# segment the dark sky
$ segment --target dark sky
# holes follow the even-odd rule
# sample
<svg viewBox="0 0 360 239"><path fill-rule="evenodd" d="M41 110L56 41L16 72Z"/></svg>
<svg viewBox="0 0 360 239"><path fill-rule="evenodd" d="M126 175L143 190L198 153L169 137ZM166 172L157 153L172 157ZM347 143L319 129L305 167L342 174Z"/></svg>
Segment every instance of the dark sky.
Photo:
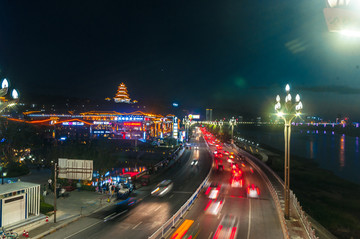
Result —
<svg viewBox="0 0 360 239"><path fill-rule="evenodd" d="M277 94L283 96L286 83L290 84L294 94L300 93L304 106L304 112L334 119L340 113L360 121L360 111L358 105L360 101L360 40L342 37L328 32L323 13L325 1L304 0L300 1L279 0L265 1L244 0L200 1L90 1L0 1L0 77L7 77L25 98L43 94L98 98L113 97L118 84L123 82L127 85L131 98L144 103L154 101L170 104L174 101L189 109L211 108L215 110L228 110L234 112L260 114L273 111L273 102Z"/></svg>

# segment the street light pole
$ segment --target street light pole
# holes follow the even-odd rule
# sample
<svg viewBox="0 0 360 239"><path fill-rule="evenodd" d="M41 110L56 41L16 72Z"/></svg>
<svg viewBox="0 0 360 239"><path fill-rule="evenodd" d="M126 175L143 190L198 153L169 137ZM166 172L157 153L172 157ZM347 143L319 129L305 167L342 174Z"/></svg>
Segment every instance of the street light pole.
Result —
<svg viewBox="0 0 360 239"><path fill-rule="evenodd" d="M297 94L295 98L295 103L292 103L292 100L290 92L290 86L287 84L285 88L287 94L285 98L285 103L283 107L280 102L280 97L281 96L277 95L276 100L275 109L279 117L283 119L285 124L284 127L285 154L284 170L285 188L284 187L285 195L285 218L288 219L290 218L290 186L289 188L290 182L290 148L291 126L291 122L295 117L300 116L303 106L300 100L300 96Z"/></svg>
<svg viewBox="0 0 360 239"><path fill-rule="evenodd" d="M233 135L234 127L236 123L236 121L234 117L232 117L229 122L230 125L232 129L231 140L232 145L234 141L233 140Z"/></svg>
<svg viewBox="0 0 360 239"><path fill-rule="evenodd" d="M220 128L220 132L221 132L223 124L223 121L221 119L218 124L219 124Z"/></svg>

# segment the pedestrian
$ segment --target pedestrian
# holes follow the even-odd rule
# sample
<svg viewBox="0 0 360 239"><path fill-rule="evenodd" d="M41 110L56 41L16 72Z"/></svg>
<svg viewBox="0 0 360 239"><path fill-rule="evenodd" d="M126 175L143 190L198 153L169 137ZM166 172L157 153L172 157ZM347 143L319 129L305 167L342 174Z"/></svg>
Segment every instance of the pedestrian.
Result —
<svg viewBox="0 0 360 239"><path fill-rule="evenodd" d="M52 187L52 179L50 179L52 178L48 179L48 185L50 191Z"/></svg>
<svg viewBox="0 0 360 239"><path fill-rule="evenodd" d="M81 188L81 186L80 181L79 183L78 181L76 185L78 190L79 192Z"/></svg>

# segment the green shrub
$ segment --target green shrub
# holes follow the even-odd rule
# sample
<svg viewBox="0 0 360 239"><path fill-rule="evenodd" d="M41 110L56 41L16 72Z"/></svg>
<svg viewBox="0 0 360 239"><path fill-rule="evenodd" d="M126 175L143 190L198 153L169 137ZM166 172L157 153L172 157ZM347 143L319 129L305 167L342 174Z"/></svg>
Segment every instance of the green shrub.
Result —
<svg viewBox="0 0 360 239"><path fill-rule="evenodd" d="M54 210L54 206L50 204L46 203L42 201L40 203L40 213L45 214L46 214Z"/></svg>
<svg viewBox="0 0 360 239"><path fill-rule="evenodd" d="M89 191L95 191L95 187L94 186L82 185L81 188L82 190Z"/></svg>

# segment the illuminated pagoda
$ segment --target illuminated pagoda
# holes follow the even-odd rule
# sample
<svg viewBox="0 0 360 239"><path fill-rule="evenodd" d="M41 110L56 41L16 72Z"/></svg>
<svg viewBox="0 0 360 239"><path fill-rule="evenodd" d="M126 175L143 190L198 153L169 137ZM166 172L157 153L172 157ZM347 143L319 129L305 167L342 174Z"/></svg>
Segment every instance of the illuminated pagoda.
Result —
<svg viewBox="0 0 360 239"><path fill-rule="evenodd" d="M125 84L123 83L121 83L118 87L118 88L115 98L114 96L114 101L117 103L131 103L131 99L130 98Z"/></svg>

